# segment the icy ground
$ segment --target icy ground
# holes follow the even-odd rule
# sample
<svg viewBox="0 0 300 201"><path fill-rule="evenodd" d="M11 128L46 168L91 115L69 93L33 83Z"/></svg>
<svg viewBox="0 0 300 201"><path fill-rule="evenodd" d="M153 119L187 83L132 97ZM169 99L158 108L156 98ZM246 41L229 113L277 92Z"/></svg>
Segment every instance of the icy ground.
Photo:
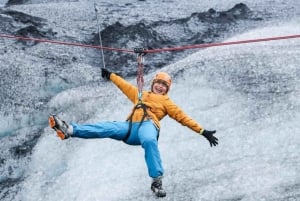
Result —
<svg viewBox="0 0 300 201"><path fill-rule="evenodd" d="M299 69L296 65L299 61L299 40L294 40L224 48L213 48L200 52L165 68L173 74L184 71L175 81L170 94L184 109L207 128L217 130L221 145L212 149L204 139L169 119L163 120L160 142L160 147L166 171L164 182L168 195L164 200L299 200L299 148L300 144L299 129ZM121 143L110 140L89 140L73 139L62 142L57 139L49 128L45 128L43 136L35 148L26 178L19 196L25 201L33 197L37 200L155 200L148 189L150 181L147 177L143 157L143 153L141 147L129 147ZM129 108L113 107L117 104L128 105L120 93L112 90L108 97L97 99L100 88L82 89L78 88L61 93L50 102L49 108L68 108L72 105L72 109L64 110L62 116L68 120L77 119L84 111L97 110L96 115L87 121L91 122L105 119L118 120ZM254 31L238 36L234 39L244 39L255 36L288 33L292 34L300 29L291 31L295 24L291 23L280 27L270 27ZM217 51L219 59L214 59ZM104 88L111 87L108 83ZM108 106L102 108L103 103ZM81 106L75 106L78 102Z"/></svg>
<svg viewBox="0 0 300 201"><path fill-rule="evenodd" d="M168 196L161 200L204 201L216 200L271 201L300 200L300 135L299 117L300 107L300 68L300 39L278 41L210 48L202 50L162 69L174 75L174 82L169 95L180 106L207 129L216 129L220 143L218 147L211 148L205 139L168 118L163 120L159 144L165 170L164 184ZM127 115L131 107L130 102L110 83L101 81L99 85L88 81L101 80L100 76L92 73L95 67L84 64L84 57L80 55L82 49L73 49L64 55L64 48L39 43L37 52L55 52L61 56L59 61L54 61L57 65L68 64L60 71L66 80L73 76L79 81L56 89L44 89L50 101L25 109L38 114L34 117L21 116L19 121L24 127L1 139L1 184L5 184L0 193L1 200L38 200L45 201L70 200L87 201L102 200L109 201L158 200L151 195L150 184L143 158L143 150L139 147L128 146L120 142L107 139L103 140L97 139L90 140L76 139L60 141L46 125L47 115L44 111L57 112L65 121L95 122L103 120L123 120ZM189 15L193 12L205 11L210 8L221 10L230 8L240 1L200 1L158 1L150 1L120 1L100 2L104 16L110 16L105 19L105 23L116 21L131 23L142 20L154 21L158 18L166 19ZM34 4L11 6L31 15L47 18L53 25L58 24L58 34L65 35L62 30L67 30L68 36L76 38L84 37L71 30L83 29L83 33L95 32L92 8L93 4L82 1L65 3L57 1L47 4L42 1L29 1ZM243 1L253 10L263 12L272 19L263 26L243 33L238 33L227 41L252 39L266 37L300 34L299 1ZM38 59L20 48L9 48L2 58L6 58L5 65L18 63L17 79L33 78L32 66L41 68L52 67L52 55ZM13 144L21 144L35 133L41 134L29 157L18 158L24 150L9 146ZM79 58L78 64L70 69L71 63L70 52ZM25 86L17 91L31 93L33 101L36 92ZM145 76L148 85L154 73ZM14 158L10 158L12 150L20 154ZM1 121L1 128L7 129L7 122ZM56 80L46 80L43 84L48 83L55 84ZM0 39L1 43L6 45L12 42ZM37 79L44 76L36 71ZM41 60L48 60L46 64ZM79 75L87 79L83 80Z"/></svg>

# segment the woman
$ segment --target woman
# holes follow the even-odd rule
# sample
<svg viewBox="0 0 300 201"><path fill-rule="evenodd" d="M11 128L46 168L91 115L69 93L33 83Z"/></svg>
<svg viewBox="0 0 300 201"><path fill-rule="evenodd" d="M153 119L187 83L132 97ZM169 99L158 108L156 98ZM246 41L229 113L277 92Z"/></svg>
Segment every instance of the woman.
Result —
<svg viewBox="0 0 300 201"><path fill-rule="evenodd" d="M204 136L209 141L211 146L216 146L218 143L218 139L213 134L217 131L210 131L206 130L199 124L184 113L167 95L172 83L171 78L167 73L161 72L156 74L152 81L151 87L151 91L143 91L141 95L138 92L138 88L114 73L112 73L105 69L102 69L102 77L112 81L134 104L134 107L126 122L102 122L94 124L83 124L81 125L74 123L70 125L60 119L55 115L49 115L49 126L54 129L59 137L63 140L70 137L87 138L110 138L123 141L127 144L132 145L141 145L145 152L145 159L147 166L149 175L152 179L151 190L159 197L165 197L166 193L162 186L162 179L164 172L158 147L158 141L160 124L160 120L167 115L183 125L188 127L197 133Z"/></svg>

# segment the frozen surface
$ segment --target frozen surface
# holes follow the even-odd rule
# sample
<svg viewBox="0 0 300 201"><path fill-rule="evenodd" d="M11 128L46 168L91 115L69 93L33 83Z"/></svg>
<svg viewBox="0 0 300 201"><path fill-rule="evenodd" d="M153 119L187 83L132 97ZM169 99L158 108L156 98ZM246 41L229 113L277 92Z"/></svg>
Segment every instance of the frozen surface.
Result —
<svg viewBox="0 0 300 201"><path fill-rule="evenodd" d="M297 66L299 62L300 44L298 39L248 45L240 45L232 47L212 48L204 50L166 68L170 72L174 74L184 69L183 73L175 79L170 95L179 105L207 128L218 130L217 135L220 139L220 146L211 149L204 139L169 119L163 121L160 142L160 148L166 171L164 182L168 195L164 200L286 200L290 197L295 200L299 199L300 166L299 153L300 144L299 127L299 70ZM155 200L148 189L150 180L147 176L141 147L128 147L122 143L110 140L89 140L73 139L66 141L59 141L49 128L45 128L44 133L34 151L26 180L19 196L24 200L29 200L33 197L38 200ZM62 116L67 120L81 117L83 110L98 110L89 122L105 119L118 120L127 113L128 109L114 107L116 103L128 105L123 96L111 88L109 96L102 99L92 100L100 89L94 88L88 92L79 88L58 94L50 104L50 108L55 107L67 108L77 102L81 104L63 112ZM267 27L237 36L231 40L253 37L294 34L300 31L295 25L298 21L277 27ZM101 107L102 103L107 104L105 108ZM243 76L250 79L242 80ZM91 100L84 99L87 95ZM73 97L66 100L66 96Z"/></svg>
<svg viewBox="0 0 300 201"><path fill-rule="evenodd" d="M216 129L220 145L211 149L205 139L168 118L163 120L159 144L165 170L164 184L168 196L162 200L192 201L231 200L255 201L260 200L300 200L300 128L299 124L300 116L300 69L300 39L287 40L230 46L204 49L178 62L163 68L174 76L174 82L169 96L188 113L207 129ZM120 142L107 139L102 140L98 139L91 140L75 139L60 141L51 129L46 126L47 115L38 108L47 108L49 112L57 112L65 121L94 122L105 120L124 120L131 109L129 101L109 82L89 85L85 82L101 79L93 67L85 64L81 49L73 49L66 54L62 48L40 44L34 54L42 53L48 57L32 60L31 55L23 55L21 50L9 50L4 60L7 67L13 62L19 63L18 78L24 80L24 87L28 82L27 77L34 72L37 85L42 81L56 82L55 77L51 80L44 80L37 69L45 67L39 61L46 59L51 63L51 58L60 56L57 66L64 65L59 72L68 80L76 80L69 83L57 83L58 88L45 90L37 93L34 86L30 86L32 91L25 87L16 90L22 93L32 93L35 107L30 106L22 108L30 113L37 111L35 116L25 115L19 117L19 123L24 127L13 134L21 136L17 140L2 144L0 163L5 174L1 175L0 181L8 175L12 180L22 175L23 180L12 190L17 191L3 200L42 201L88 201L101 200L110 201L157 200L152 194L141 147L128 146ZM210 8L226 10L240 1L138 1L97 1L103 15L103 22L109 24L115 20L130 24L142 20L151 21L188 16L194 12L206 11ZM27 5L12 6L12 8L36 16L47 18L59 36L67 35L76 38L85 36L77 34L76 30L88 33L95 31L93 2L85 1L68 2L58 1L32 1ZM251 9L266 13L272 19L267 26L239 34L227 41L254 39L256 38L300 34L299 1L244 1ZM33 132L42 133L29 158L8 158L11 144L19 144ZM9 131L15 128L7 123L10 115L4 114L0 121L1 128ZM39 105L38 99L42 92L52 97L47 105ZM78 65L74 66L70 63L73 54L79 57ZM145 77L148 85L152 77L151 73ZM19 171L9 171L16 166L20 166ZM1 44L9 45L9 41L0 40ZM22 95L16 99L16 103L22 102Z"/></svg>

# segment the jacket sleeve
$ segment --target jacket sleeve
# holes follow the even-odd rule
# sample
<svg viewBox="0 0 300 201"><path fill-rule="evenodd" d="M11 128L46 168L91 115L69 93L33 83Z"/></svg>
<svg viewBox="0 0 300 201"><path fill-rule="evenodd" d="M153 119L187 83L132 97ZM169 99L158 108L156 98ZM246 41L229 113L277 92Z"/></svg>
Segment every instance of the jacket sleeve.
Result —
<svg viewBox="0 0 300 201"><path fill-rule="evenodd" d="M110 79L124 94L128 97L131 102L135 103L135 102L137 99L138 94L138 90L136 86L133 85L119 76L113 73L112 73L110 77Z"/></svg>
<svg viewBox="0 0 300 201"><path fill-rule="evenodd" d="M186 126L194 131L198 133L204 128L194 120L188 116L185 112L172 101L169 98L166 105L166 109L169 116L175 120L180 123L184 126Z"/></svg>

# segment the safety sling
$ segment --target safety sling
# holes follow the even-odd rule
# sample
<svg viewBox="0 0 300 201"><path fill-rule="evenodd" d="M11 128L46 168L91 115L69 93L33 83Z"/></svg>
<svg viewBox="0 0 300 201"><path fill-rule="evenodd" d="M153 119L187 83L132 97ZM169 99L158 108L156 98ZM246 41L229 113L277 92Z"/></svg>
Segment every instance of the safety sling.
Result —
<svg viewBox="0 0 300 201"><path fill-rule="evenodd" d="M147 107L142 101L142 90L144 85L143 72L144 65L143 64L144 58L142 57L146 54L144 53L145 49L143 48L135 48L134 51L137 55L138 68L137 71L137 77L138 95L138 102L133 109L133 110L127 121L129 121L129 127L128 132L123 140L125 142L127 141L130 136L131 131L132 127L132 121L134 114L136 110L142 108L144 113L141 120L139 125L138 128L138 130L146 118L150 119L150 117L147 112Z"/></svg>

